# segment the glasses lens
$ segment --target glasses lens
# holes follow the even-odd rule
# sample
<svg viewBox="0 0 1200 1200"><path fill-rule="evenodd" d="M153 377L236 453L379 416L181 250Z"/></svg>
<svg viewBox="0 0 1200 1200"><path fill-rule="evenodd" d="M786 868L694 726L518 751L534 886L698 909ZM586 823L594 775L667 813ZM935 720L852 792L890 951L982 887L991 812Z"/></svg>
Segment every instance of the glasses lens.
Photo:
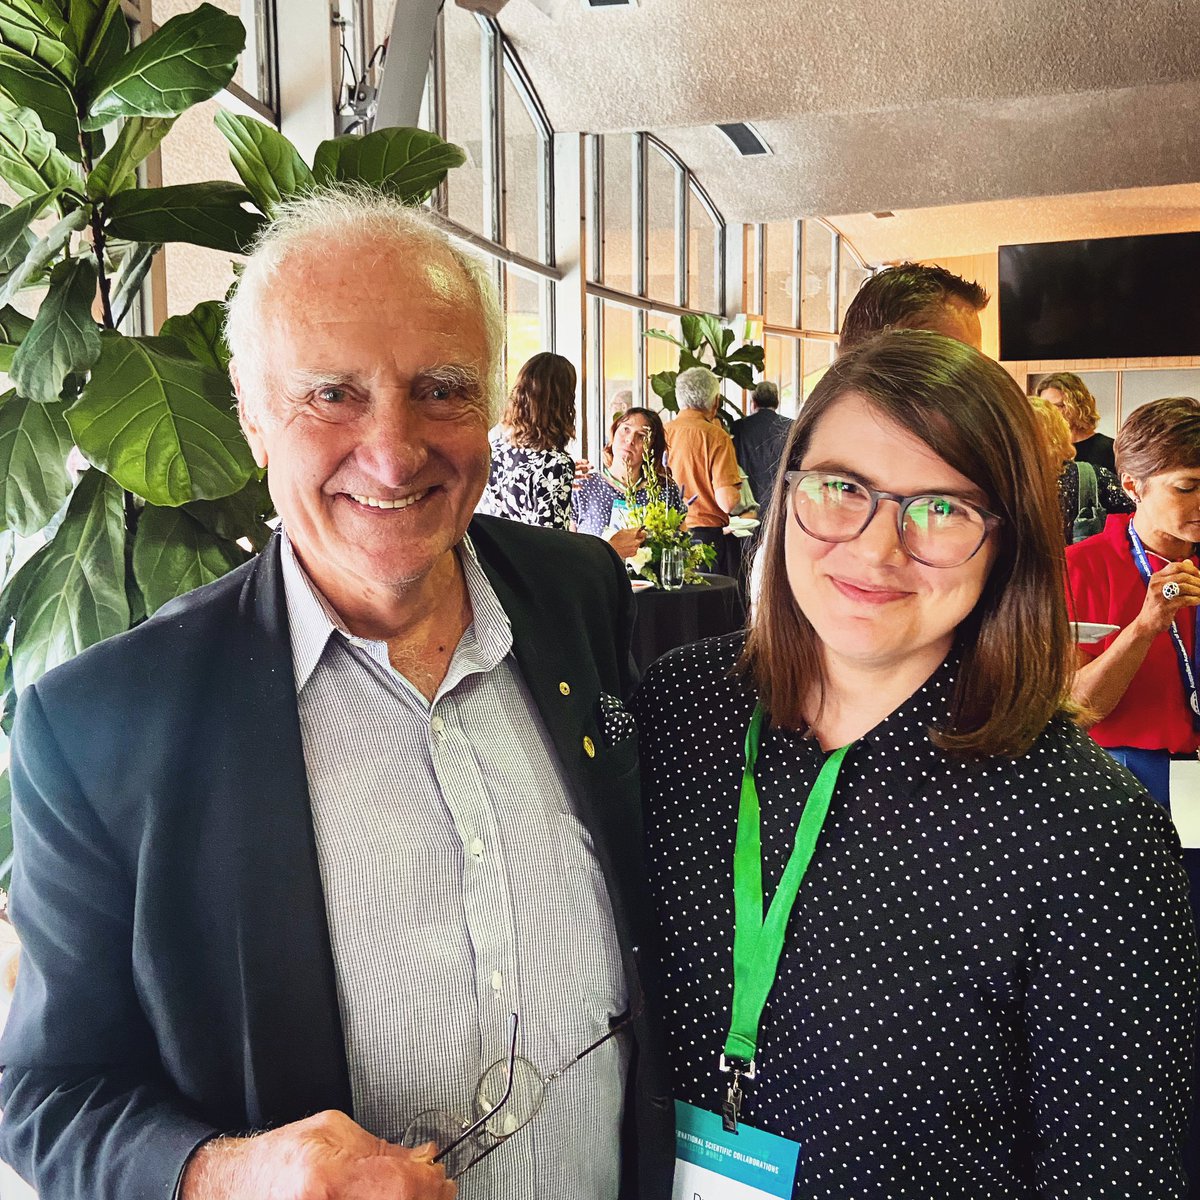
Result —
<svg viewBox="0 0 1200 1200"><path fill-rule="evenodd" d="M477 1090L475 1104L476 1120L493 1113L482 1128L494 1138L504 1138L510 1136L530 1122L539 1110L544 1096L545 1085L540 1072L524 1057L515 1057L513 1064L513 1081L511 1095L508 1100L504 1101L508 1078L508 1063L506 1059L494 1063L481 1077Z"/></svg>
<svg viewBox="0 0 1200 1200"><path fill-rule="evenodd" d="M861 532L870 516L872 505L871 497L864 487L856 482L839 476L815 472L810 472L800 476L793 490L793 507L796 518L803 529L812 536L821 540L832 541L850 540Z"/></svg>
<svg viewBox="0 0 1200 1200"><path fill-rule="evenodd" d="M460 1139L468 1125L462 1118L442 1110L432 1109L418 1114L409 1124L401 1140L402 1145L412 1149L434 1142L440 1153ZM448 1178L454 1179L477 1157L483 1147L477 1136L473 1135L453 1146L440 1160Z"/></svg>
<svg viewBox="0 0 1200 1200"><path fill-rule="evenodd" d="M963 564L978 550L986 535L987 529L984 517L975 509L951 497L930 495L914 497L906 502L901 524L902 540L909 554L928 565L948 567Z"/></svg>

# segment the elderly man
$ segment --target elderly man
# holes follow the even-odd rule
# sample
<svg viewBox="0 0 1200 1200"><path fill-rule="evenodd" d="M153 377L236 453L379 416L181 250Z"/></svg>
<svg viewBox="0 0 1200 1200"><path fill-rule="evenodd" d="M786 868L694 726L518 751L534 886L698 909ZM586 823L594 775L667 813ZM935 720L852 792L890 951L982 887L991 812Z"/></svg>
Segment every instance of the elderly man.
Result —
<svg viewBox="0 0 1200 1200"><path fill-rule="evenodd" d="M746 473L761 516L765 517L792 422L778 412L779 392L776 384L764 379L756 387L751 397L752 413L734 423L731 431L737 460Z"/></svg>
<svg viewBox="0 0 1200 1200"><path fill-rule="evenodd" d="M498 1147L461 1177L462 1200L657 1197L670 1193L672 1112L637 973L643 915L635 732L619 698L627 691L631 594L620 562L604 542L471 515L486 481L501 324L481 272L421 215L380 196L323 192L284 207L250 256L228 316L242 424L283 518L282 532L258 559L49 675L22 694L12 757L17 848L11 908L26 948L13 1011L3 1042L1 1152L49 1199L428 1200L453 1194L428 1149L400 1147L475 1120L477 1080L509 1047L510 1013L519 1013L520 1053L545 1074L601 1043L548 1087L542 1109L504 1145L485 1132L464 1158ZM633 1019L602 1042L627 1009Z"/></svg>
<svg viewBox="0 0 1200 1200"><path fill-rule="evenodd" d="M964 279L941 267L907 262L877 272L864 282L846 310L839 338L839 352L847 351L884 329L922 329L941 333L978 349L982 349L982 333L979 315L989 301L988 293L979 284Z"/></svg>
<svg viewBox="0 0 1200 1200"><path fill-rule="evenodd" d="M695 540L714 546L718 553L713 569L724 574L737 574L738 566L736 540L724 534L731 513L737 506L740 495L740 473L732 439L716 417L720 402L719 384L715 375L705 367L694 367L680 373L676 378L675 392L679 407L678 415L664 427L668 448L667 465L689 507L685 525Z"/></svg>

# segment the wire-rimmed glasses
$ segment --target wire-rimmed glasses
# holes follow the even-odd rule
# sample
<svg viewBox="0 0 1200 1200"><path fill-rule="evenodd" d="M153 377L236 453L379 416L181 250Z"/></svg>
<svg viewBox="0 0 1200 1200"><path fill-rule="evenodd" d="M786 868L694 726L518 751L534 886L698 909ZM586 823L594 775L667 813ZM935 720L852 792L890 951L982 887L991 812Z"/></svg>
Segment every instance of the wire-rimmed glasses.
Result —
<svg viewBox="0 0 1200 1200"><path fill-rule="evenodd" d="M909 557L930 567L947 568L963 565L979 551L991 530L1002 521L998 516L955 495L928 493L904 496L872 488L860 480L827 471L785 471L792 512L800 527L813 538L831 543L854 540L868 527L882 499L897 503L896 525L900 542Z"/></svg>
<svg viewBox="0 0 1200 1200"><path fill-rule="evenodd" d="M508 1057L492 1064L479 1078L473 1105L474 1120L440 1109L425 1110L410 1121L401 1140L403 1145L413 1148L433 1142L440 1148L432 1160L442 1164L449 1179L456 1179L531 1122L541 1108L547 1087L573 1066L619 1033L632 1019L630 1012L616 1019L606 1034L589 1045L561 1066L544 1075L532 1062L516 1053L519 1016L514 1012L510 1018Z"/></svg>

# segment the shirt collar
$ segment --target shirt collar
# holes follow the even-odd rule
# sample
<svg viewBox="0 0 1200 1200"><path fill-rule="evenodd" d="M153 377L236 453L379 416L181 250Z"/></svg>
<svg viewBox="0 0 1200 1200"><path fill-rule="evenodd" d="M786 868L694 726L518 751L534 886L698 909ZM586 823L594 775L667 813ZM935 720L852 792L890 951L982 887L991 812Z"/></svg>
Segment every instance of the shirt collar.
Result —
<svg viewBox="0 0 1200 1200"><path fill-rule="evenodd" d="M301 692L319 662L331 635L337 633L391 670L385 641L360 638L352 634L303 568L285 531L281 529L281 559L290 632L293 670L297 695ZM447 674L446 686L471 671L486 671L497 665L511 650L513 641L510 621L483 570L468 534L455 549L463 569L474 620L460 644L464 650L469 650L469 662Z"/></svg>

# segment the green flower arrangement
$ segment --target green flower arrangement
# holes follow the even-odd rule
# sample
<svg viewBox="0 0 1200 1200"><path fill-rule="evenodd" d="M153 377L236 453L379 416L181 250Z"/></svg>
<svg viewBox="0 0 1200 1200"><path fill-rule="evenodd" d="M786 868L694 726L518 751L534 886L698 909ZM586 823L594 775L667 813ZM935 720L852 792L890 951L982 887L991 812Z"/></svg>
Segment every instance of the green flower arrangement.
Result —
<svg viewBox="0 0 1200 1200"><path fill-rule="evenodd" d="M716 547L695 542L684 526L686 513L670 506L648 444L644 450L641 478L625 484L624 497L630 526L643 528L646 534L646 541L627 562L632 574L660 587L659 566L664 548L677 547L683 551L684 567L684 583L708 584L701 570L712 566L716 558ZM639 492L645 497L639 500Z"/></svg>

